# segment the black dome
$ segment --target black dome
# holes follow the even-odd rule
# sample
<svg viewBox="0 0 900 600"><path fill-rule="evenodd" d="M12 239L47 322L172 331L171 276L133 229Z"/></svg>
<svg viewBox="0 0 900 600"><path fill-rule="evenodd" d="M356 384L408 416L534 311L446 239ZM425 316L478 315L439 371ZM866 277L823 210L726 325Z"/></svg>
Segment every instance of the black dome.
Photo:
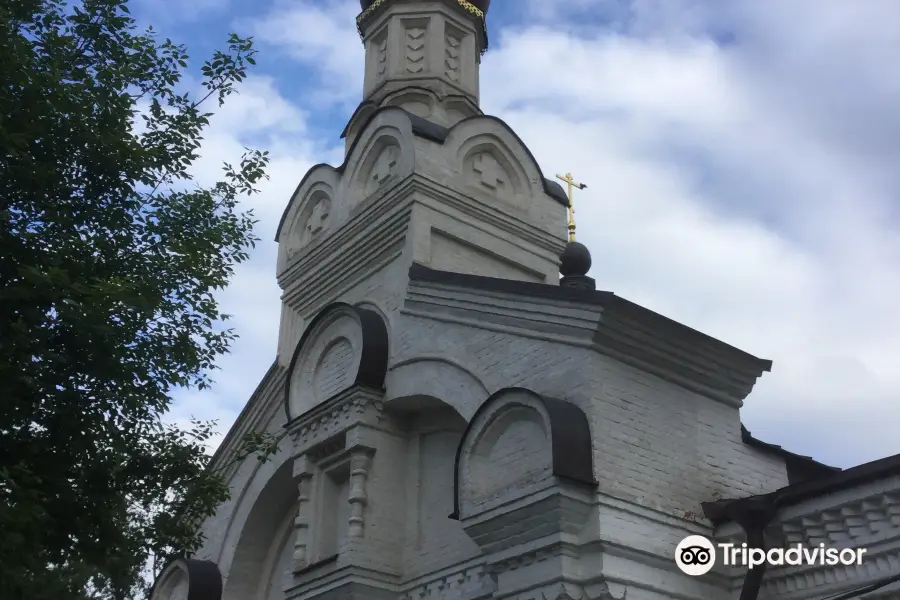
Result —
<svg viewBox="0 0 900 600"><path fill-rule="evenodd" d="M573 277L585 276L591 267L592 261L588 248L579 242L572 241L567 243L566 247L560 258L561 262L559 272L565 277Z"/></svg>
<svg viewBox="0 0 900 600"><path fill-rule="evenodd" d="M490 0L468 0L471 4L475 6L479 9L484 13L487 14L490 4ZM364 11L371 7L377 0L360 0L361 8Z"/></svg>

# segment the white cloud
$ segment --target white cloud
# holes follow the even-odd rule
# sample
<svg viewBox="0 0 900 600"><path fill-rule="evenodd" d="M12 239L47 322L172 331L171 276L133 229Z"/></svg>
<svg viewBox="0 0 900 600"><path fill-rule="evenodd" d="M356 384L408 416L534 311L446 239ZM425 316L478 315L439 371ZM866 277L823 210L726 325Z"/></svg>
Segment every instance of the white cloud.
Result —
<svg viewBox="0 0 900 600"><path fill-rule="evenodd" d="M296 186L308 168L317 162L334 157L340 150L328 147L309 137L307 131L308 115L282 96L270 77L249 77L239 88L239 93L230 96L222 108L217 109L206 132L200 158L194 168L195 179L202 185L209 185L220 179L222 162L238 163L245 146L269 149L271 162L267 170L270 179L259 184L260 193L246 198L241 207L252 210L257 219L256 234L260 240L249 261L238 266L231 284L219 297L221 310L234 316L228 323L240 336L229 354L220 358L212 391L182 393L167 420L184 425L191 416L205 419L218 419L221 431L226 432L274 359L278 334L281 292L275 280L276 245L273 240L276 226Z"/></svg>
<svg viewBox="0 0 900 600"><path fill-rule="evenodd" d="M742 418L752 431L767 440L845 466L900 451L895 434L900 423L900 173L900 80L890 74L888 57L900 55L900 34L891 24L891 2L821 1L812 12L807 2L608 1L567 5L574 14L604 13L612 20L614 32L595 22L578 26L533 16L527 27L492 27L492 47L482 67L483 108L509 121L549 173L569 169L591 186L578 197L579 237L593 249L597 285L776 363L748 399ZM261 230L266 244L289 195L309 164L339 157L339 150L307 137L304 123L315 115L295 108L325 101L345 103L361 94L362 50L352 22L358 8L349 0L326 7L306 1L280 4L249 26L263 40L281 47L322 83L291 102L280 97L271 81L259 80L224 117L208 140L216 160L240 148L243 138L253 136L276 149L271 181L260 201ZM278 308L273 245L264 245L224 297L244 338L223 364L216 396L195 396L194 407L210 399L237 412L274 356Z"/></svg>
<svg viewBox="0 0 900 600"><path fill-rule="evenodd" d="M359 3L352 0L329 1L328 5L318 4L311 0L275 0L273 9L260 18L240 23L261 40L281 49L295 60L311 69L314 79L306 82L305 101L317 105L329 102L342 102L357 101L361 99L363 70L362 61L364 50L355 25L355 18L359 12Z"/></svg>

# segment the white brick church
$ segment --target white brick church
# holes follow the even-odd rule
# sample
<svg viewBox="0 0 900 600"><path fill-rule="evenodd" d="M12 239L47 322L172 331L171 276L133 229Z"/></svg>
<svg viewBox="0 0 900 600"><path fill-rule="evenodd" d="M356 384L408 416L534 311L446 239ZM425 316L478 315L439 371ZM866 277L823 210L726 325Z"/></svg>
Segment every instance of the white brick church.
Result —
<svg viewBox="0 0 900 600"><path fill-rule="evenodd" d="M755 439L741 424L740 407L769 363L594 286L587 248L567 238L568 192L542 171L524 142L501 120L479 109L479 59L487 47L488 0L362 0L358 26L366 47L364 99L345 128L345 163L311 167L289 200L278 231L277 277L284 299L276 359L213 459L227 465L244 433L265 430L284 436L275 459L263 464L252 457L229 469L232 497L204 527L206 545L197 555L171 564L154 584L153 600L501 600L816 600L833 598L900 599L900 567L900 456L841 471ZM676 546L689 534L765 550L790 547L867 548L862 564L740 566L720 564L701 577L684 574L674 561Z"/></svg>

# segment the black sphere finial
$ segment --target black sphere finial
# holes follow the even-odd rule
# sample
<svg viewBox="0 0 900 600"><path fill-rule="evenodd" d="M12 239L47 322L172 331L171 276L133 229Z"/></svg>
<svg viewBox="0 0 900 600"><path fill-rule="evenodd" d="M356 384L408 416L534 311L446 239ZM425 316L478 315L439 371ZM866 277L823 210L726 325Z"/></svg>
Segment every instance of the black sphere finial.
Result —
<svg viewBox="0 0 900 600"><path fill-rule="evenodd" d="M588 248L579 242L572 241L567 243L566 247L561 257L560 273L564 276L584 276L589 271L592 264L592 259Z"/></svg>
<svg viewBox="0 0 900 600"><path fill-rule="evenodd" d="M560 258L560 267L559 271L562 276L559 286L582 289L596 289L594 280L586 275L592 266L592 259L588 248L584 245L575 241L568 242L564 251Z"/></svg>

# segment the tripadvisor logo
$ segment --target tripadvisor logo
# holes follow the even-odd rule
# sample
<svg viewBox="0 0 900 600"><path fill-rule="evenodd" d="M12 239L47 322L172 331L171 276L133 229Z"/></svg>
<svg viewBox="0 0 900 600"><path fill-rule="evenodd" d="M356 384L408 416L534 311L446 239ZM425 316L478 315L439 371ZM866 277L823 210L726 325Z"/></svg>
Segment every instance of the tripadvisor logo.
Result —
<svg viewBox="0 0 900 600"><path fill-rule="evenodd" d="M751 548L745 543L739 546L732 543L723 543L715 545L708 539L702 536L688 536L679 543L675 551L675 561L680 570L689 576L699 576L707 573L716 565L718 555L723 566L740 566L752 569L765 564L773 566L798 565L842 566L861 565L866 549L838 548L826 548L824 544L814 547L805 547L799 544L786 548L774 548L767 551L760 548Z"/></svg>
<svg viewBox="0 0 900 600"><path fill-rule="evenodd" d="M703 536L688 536L681 541L676 548L675 555L676 565L686 574L692 576L699 576L707 573L714 567L716 559L716 549L712 542Z"/></svg>

